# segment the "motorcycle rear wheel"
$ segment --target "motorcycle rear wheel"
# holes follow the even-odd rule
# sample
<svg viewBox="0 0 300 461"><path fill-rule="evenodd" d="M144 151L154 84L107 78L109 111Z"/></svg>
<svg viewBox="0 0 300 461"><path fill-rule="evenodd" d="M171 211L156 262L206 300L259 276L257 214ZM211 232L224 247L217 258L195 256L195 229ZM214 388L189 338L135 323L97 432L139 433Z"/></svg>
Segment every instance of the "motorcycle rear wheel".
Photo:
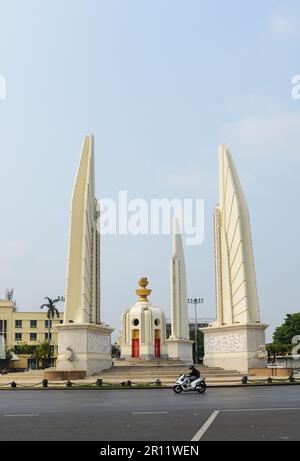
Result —
<svg viewBox="0 0 300 461"><path fill-rule="evenodd" d="M205 392L207 387L205 383L203 382L204 383L200 383L196 388L197 392L199 393L203 393Z"/></svg>
<svg viewBox="0 0 300 461"><path fill-rule="evenodd" d="M180 385L176 385L173 387L173 391L177 394L180 394L182 391L182 387Z"/></svg>

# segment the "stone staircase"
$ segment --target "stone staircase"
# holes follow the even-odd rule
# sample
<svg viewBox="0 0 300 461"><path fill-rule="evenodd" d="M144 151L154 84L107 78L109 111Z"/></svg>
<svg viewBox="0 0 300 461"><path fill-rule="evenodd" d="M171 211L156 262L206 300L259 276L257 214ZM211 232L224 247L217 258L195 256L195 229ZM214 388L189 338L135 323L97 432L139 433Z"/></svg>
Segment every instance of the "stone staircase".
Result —
<svg viewBox="0 0 300 461"><path fill-rule="evenodd" d="M182 373L188 374L188 366L184 363L180 361L169 361L165 360L157 361L158 360L145 361L138 359L125 361L119 360L115 360L112 368L104 371L96 377L103 379L104 383L121 383L129 380L135 383L152 383L159 379L163 384L170 385L174 384L178 376ZM241 383L242 374L236 371L230 371L219 368L211 367L207 367L199 364L198 368L202 376L206 378L206 382L210 385L239 384Z"/></svg>

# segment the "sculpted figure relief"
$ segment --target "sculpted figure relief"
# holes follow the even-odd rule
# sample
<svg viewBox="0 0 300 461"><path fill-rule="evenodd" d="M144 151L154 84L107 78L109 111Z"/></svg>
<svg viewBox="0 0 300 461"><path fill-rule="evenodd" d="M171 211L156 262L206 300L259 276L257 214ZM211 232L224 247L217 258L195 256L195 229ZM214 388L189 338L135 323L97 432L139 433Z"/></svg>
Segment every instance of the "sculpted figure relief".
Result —
<svg viewBox="0 0 300 461"><path fill-rule="evenodd" d="M68 346L66 349L65 359L70 362L71 362L75 359L74 358L73 350Z"/></svg>
<svg viewBox="0 0 300 461"><path fill-rule="evenodd" d="M265 345L259 345L257 349L257 354L256 352L255 358L262 359L268 358L267 357L268 355Z"/></svg>

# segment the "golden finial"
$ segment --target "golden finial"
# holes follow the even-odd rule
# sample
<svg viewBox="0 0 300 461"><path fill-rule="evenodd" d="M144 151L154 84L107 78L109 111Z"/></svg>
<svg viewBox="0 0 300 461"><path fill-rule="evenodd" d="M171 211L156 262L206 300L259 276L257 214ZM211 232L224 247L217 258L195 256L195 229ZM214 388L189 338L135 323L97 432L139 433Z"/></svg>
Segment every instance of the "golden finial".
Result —
<svg viewBox="0 0 300 461"><path fill-rule="evenodd" d="M139 302L148 302L148 297L152 292L152 290L146 288L149 284L148 280L145 276L143 279L142 277L138 283L141 288L137 290L136 289L136 293L139 297L138 303Z"/></svg>

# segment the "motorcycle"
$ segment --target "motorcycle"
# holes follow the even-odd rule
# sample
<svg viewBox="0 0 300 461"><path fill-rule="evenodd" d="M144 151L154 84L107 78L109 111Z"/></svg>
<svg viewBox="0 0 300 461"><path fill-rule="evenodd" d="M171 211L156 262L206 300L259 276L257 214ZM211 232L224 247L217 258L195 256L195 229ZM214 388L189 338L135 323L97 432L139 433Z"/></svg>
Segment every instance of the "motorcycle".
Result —
<svg viewBox="0 0 300 461"><path fill-rule="evenodd" d="M190 383L187 376L183 374L182 374L177 378L175 386L174 385L173 390L176 394L180 394L182 392L196 391L201 394L205 392L207 387L207 386L205 382L205 378L200 377L196 380L195 380Z"/></svg>

